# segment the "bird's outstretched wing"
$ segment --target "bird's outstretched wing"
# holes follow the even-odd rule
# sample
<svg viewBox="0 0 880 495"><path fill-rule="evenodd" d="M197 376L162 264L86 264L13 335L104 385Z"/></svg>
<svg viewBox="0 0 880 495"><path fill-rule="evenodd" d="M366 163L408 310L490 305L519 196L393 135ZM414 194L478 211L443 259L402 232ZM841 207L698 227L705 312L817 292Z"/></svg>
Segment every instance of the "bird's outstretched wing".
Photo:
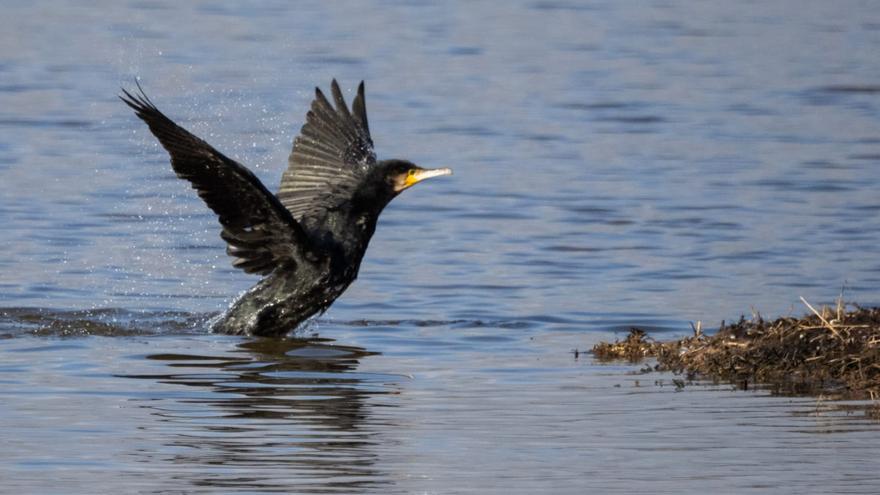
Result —
<svg viewBox="0 0 880 495"><path fill-rule="evenodd" d="M119 96L146 124L170 155L172 167L178 176L189 181L202 199L218 216L223 228L221 236L228 244L227 253L235 258L233 265L249 273L269 274L276 266L285 265L289 268L316 259L307 236L288 211L254 174L242 165L220 153L207 143L176 124L157 109L139 86L140 95L134 95L123 89L124 96Z"/></svg>
<svg viewBox="0 0 880 495"><path fill-rule="evenodd" d="M337 83L334 79L331 86L335 109L320 90L316 87L316 95L299 135L295 138L287 169L283 175L278 196L281 202L297 220L301 220L310 212L329 209L351 198L355 188L369 168L377 162L370 135L365 105L364 82L360 83L350 111Z"/></svg>

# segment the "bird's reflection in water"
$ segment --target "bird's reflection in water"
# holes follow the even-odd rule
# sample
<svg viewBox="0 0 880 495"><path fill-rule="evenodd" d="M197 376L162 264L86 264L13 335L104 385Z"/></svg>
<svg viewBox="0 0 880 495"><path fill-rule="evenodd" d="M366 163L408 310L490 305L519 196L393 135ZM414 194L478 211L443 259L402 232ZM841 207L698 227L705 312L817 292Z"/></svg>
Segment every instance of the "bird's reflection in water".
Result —
<svg viewBox="0 0 880 495"><path fill-rule="evenodd" d="M279 490L301 492L361 492L388 487L389 479L375 468L377 437L389 425L379 418L371 418L372 401L381 395L396 393L400 376L358 373L359 360L372 353L361 348L336 345L326 340L256 339L205 355L179 354L151 354L145 358L162 362L178 372L166 374L127 375L132 378L150 379L162 383L194 387L156 401L147 401L146 405L160 421L147 428L168 437L163 452L137 453L149 457L148 462L155 462L158 457L179 467L173 481L178 488L182 485L245 490Z"/></svg>

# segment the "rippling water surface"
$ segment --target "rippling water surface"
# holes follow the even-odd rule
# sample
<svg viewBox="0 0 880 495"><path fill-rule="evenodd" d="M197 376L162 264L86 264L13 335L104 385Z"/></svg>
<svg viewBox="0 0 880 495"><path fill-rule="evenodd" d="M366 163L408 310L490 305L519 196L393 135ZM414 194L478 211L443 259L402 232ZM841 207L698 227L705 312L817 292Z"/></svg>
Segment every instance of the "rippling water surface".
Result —
<svg viewBox="0 0 880 495"><path fill-rule="evenodd" d="M803 313L798 297L825 304L840 295L866 305L879 303L880 263L880 12L871 2L517 2L476 4L203 2L185 6L159 0L96 4L6 4L0 25L0 477L3 491L41 493L211 492L470 493L876 493L880 488L876 451L880 430L857 406L708 384L684 385L669 374L638 374L639 365L601 365L581 351L636 324L671 339L700 319L708 327L756 310L767 316ZM162 111L244 163L274 191L315 87L336 77L349 92L365 78L371 128L379 156L454 168L456 175L406 191L384 213L357 281L329 311L286 340L208 335L204 323L256 280L230 267L214 216L170 169L165 152L115 95L137 77Z"/></svg>

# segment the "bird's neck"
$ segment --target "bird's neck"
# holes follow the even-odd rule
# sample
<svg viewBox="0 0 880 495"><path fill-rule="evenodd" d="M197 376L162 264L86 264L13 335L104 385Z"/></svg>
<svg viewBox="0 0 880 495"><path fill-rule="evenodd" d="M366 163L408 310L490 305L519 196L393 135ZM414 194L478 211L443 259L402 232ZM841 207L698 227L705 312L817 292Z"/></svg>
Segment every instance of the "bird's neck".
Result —
<svg viewBox="0 0 880 495"><path fill-rule="evenodd" d="M356 191L351 200L336 207L327 210L324 216L315 219L310 229L313 237L321 247L340 256L349 263L359 262L362 258L375 231L379 216L392 197L386 197L371 187L364 187Z"/></svg>

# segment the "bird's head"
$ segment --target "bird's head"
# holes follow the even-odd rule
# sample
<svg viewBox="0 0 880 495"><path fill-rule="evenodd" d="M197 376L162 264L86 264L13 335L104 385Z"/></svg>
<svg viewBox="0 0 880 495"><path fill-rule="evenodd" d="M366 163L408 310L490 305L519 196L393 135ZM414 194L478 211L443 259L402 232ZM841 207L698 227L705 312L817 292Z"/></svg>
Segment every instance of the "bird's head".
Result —
<svg viewBox="0 0 880 495"><path fill-rule="evenodd" d="M368 176L361 184L352 201L354 211L367 213L375 219L388 203L400 193L419 182L433 177L452 174L452 170L448 168L426 169L404 160L384 160L372 167Z"/></svg>
<svg viewBox="0 0 880 495"><path fill-rule="evenodd" d="M434 177L452 174L452 170L448 168L426 169L404 160L390 160L379 163L379 172L384 180L384 183L393 197L408 188L424 180Z"/></svg>

